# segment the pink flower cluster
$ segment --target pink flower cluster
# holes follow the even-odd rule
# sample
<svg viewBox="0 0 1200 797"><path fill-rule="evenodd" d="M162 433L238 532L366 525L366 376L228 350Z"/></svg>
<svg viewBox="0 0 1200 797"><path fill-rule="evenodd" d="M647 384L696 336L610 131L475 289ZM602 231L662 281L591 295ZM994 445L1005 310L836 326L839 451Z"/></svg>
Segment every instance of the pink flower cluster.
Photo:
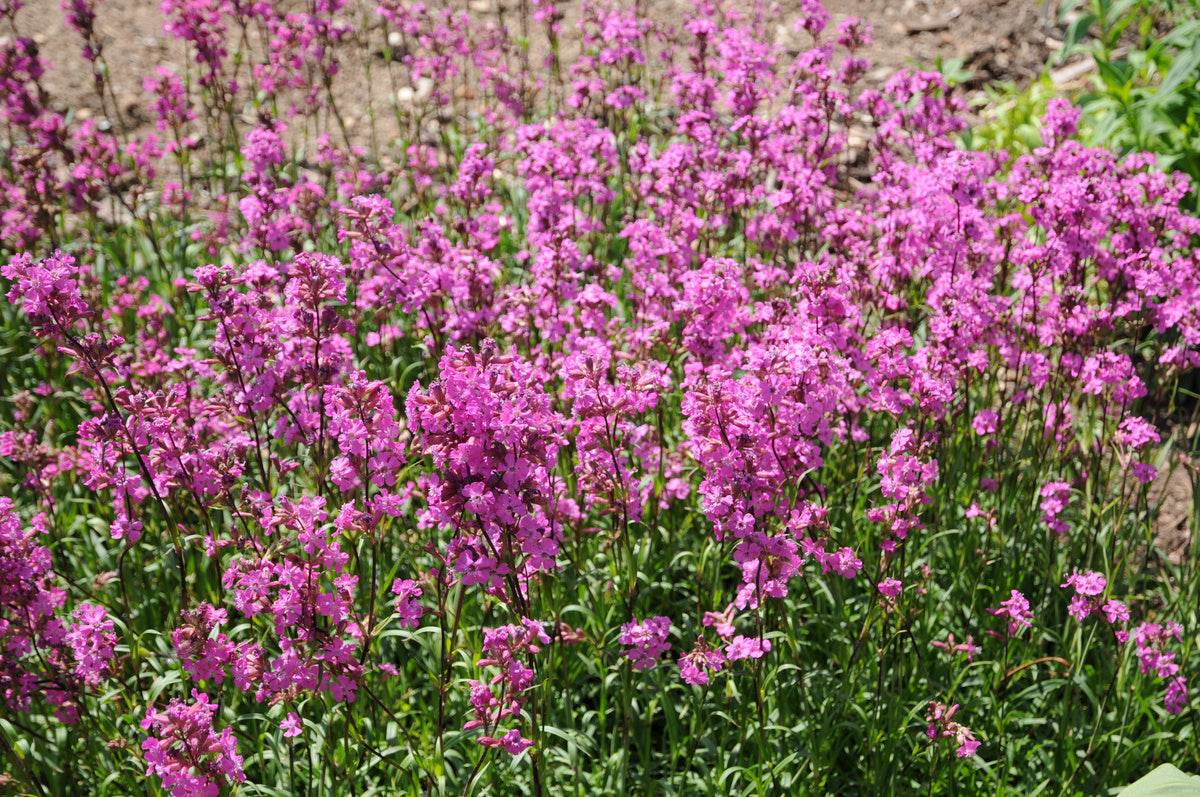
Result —
<svg viewBox="0 0 1200 797"><path fill-rule="evenodd" d="M580 350L567 356L563 363L563 397L570 400L577 435L575 439L578 450L580 489L586 497L584 508L595 511L619 513L623 523L640 522L651 495L652 482L643 476L645 462L655 457L659 450L655 434L647 423L635 423L656 406L660 391L670 388L666 375L650 373L615 363L613 347L600 338L587 338L579 341Z"/></svg>
<svg viewBox="0 0 1200 797"><path fill-rule="evenodd" d="M999 608L992 608L986 609L990 615L1006 618L1006 629L1003 635L993 631L987 631L986 634L1003 639L1012 639L1023 628L1031 627L1034 616L1027 598L1017 590L1011 590L1009 598L1001 603Z"/></svg>
<svg viewBox="0 0 1200 797"><path fill-rule="evenodd" d="M912 530L923 528L918 516L921 508L929 504L930 499L926 491L937 479L938 471L937 461L928 457L927 451L933 441L918 441L913 430L905 428L895 432L888 450L879 459L877 469L881 478L880 491L885 498L890 498L894 502L868 511L867 516L871 521L888 523L887 530L895 539L885 539L881 546L885 552L895 551L898 541L904 540Z"/></svg>
<svg viewBox="0 0 1200 797"><path fill-rule="evenodd" d="M293 249L299 250L299 242L313 232L324 201L324 191L318 184L306 179L293 179L284 174L283 167L287 152L282 139L287 127L281 121L256 127L248 133L241 153L250 166L241 177L249 191L239 200L238 208L252 237L244 245L248 247L251 240L262 252L278 252Z"/></svg>
<svg viewBox="0 0 1200 797"><path fill-rule="evenodd" d="M487 340L479 351L450 349L441 360L440 379L427 389L415 384L408 398L408 417L422 449L438 470L420 478L428 506L422 514L424 524L448 524L456 533L447 558L464 585L480 584L500 592L503 580L555 568L562 533L560 513L567 511L552 472L567 423L553 408L532 366L514 352L504 353ZM521 602L521 594L508 594L508 600Z"/></svg>
<svg viewBox="0 0 1200 797"><path fill-rule="evenodd" d="M524 693L534 683L535 671L526 664L525 657L537 654L540 650L539 644L549 644L551 640L540 623L524 618L521 625L511 625L484 630L483 657L478 663L478 667L496 667L499 671L487 683L471 680L466 683L470 689L470 702L476 718L464 724L464 730L483 729L485 734L478 739L481 744L490 748L502 748L515 756L532 746L533 742L523 737L517 728L513 728L500 735L500 724L506 721L520 721L521 707L526 699Z"/></svg>
<svg viewBox="0 0 1200 797"><path fill-rule="evenodd" d="M184 612L181 625L171 633L172 643L180 657L183 668L197 681L213 681L219 685L225 678L224 668L232 659L235 649L225 633L216 632L217 628L228 621L228 613L223 609L218 609L210 604L204 603L191 610Z"/></svg>
<svg viewBox="0 0 1200 797"><path fill-rule="evenodd" d="M929 739L934 740L945 738L952 739L957 746L956 753L957 758L965 758L974 756L980 744L975 738L971 730L953 719L959 707L959 703L947 708L944 703L937 701L930 701L925 719L928 724L926 734Z"/></svg>
<svg viewBox="0 0 1200 797"><path fill-rule="evenodd" d="M142 744L149 773L161 777L163 787L169 790L173 797L216 797L224 785L245 782L242 757L238 755L237 743L228 727L218 734L213 727L213 720L218 708L204 693L192 690L192 703L173 699L164 711L148 708L142 726L150 735Z"/></svg>
<svg viewBox="0 0 1200 797"><path fill-rule="evenodd" d="M1180 665L1175 660L1177 655L1166 647L1171 640L1182 641L1183 629L1177 624L1169 620L1165 625L1153 623L1142 623L1134 630L1133 639L1142 674L1152 674L1167 681L1167 689L1165 697L1165 707L1170 714L1180 714L1188 705L1187 677L1180 674Z"/></svg>
<svg viewBox="0 0 1200 797"><path fill-rule="evenodd" d="M1111 625L1121 622L1127 622L1130 617L1128 607L1119 601L1113 600L1103 600L1102 596L1107 586L1107 579L1098 572L1074 570L1060 586L1064 588L1074 588L1075 594L1071 600L1068 613L1078 621L1082 621L1092 614L1099 614ZM1123 631L1116 631L1118 637L1123 643L1129 635Z"/></svg>
<svg viewBox="0 0 1200 797"><path fill-rule="evenodd" d="M1042 499L1040 506L1043 512L1043 521L1057 534L1064 534L1069 528L1068 524L1059 517L1069 504L1070 485L1064 482L1050 482L1043 486L1040 493Z"/></svg>
<svg viewBox="0 0 1200 797"><path fill-rule="evenodd" d="M718 672L722 670L726 660L724 653L718 649L711 649L703 637L700 637L692 651L682 656L679 661L681 679L686 683L694 685L707 685L710 681L710 673Z"/></svg>
<svg viewBox="0 0 1200 797"><path fill-rule="evenodd" d="M667 639L671 626L670 618L657 616L640 621L632 620L622 625L618 641L629 648L621 652L623 656L631 661L634 669L639 670L648 669L656 665L658 661L671 647Z"/></svg>
<svg viewBox="0 0 1200 797"><path fill-rule="evenodd" d="M391 592L397 596L394 601L393 606L401 627L416 628L419 624L424 611L417 599L424 593L415 581L397 579L392 583Z"/></svg>
<svg viewBox="0 0 1200 797"><path fill-rule="evenodd" d="M45 372L6 400L0 455L20 473L30 507L0 498L0 693L11 712L51 709L69 723L103 700L109 678L141 685L150 666L186 676L193 698L146 710L145 764L174 795L213 795L246 779L231 728L215 731L218 706L262 704L294 744L321 720L357 728L354 712L379 703L371 677L423 664L416 640L437 635L447 660L463 639L483 639L474 680L446 661L434 666L440 732L463 723L486 749L521 754L546 740L532 696L557 678L545 645L618 643L595 658L641 672L673 659L687 685L767 670L790 648L778 641L799 605L814 635L830 605L928 636L925 595L944 587L918 559L922 546L975 537L989 566L1030 535L999 521L1024 516L1056 559L1027 576L1069 568L1079 548L1065 533L1110 486L1093 482L1096 463L1116 463L1147 484L1162 439L1141 402L1200 363L1200 222L1178 210L1186 185L1136 155L1124 159L1080 145L1069 107L1053 101L1043 121L1047 144L1019 157L956 148L965 106L936 73L899 73L880 86L862 87L869 27L848 19L827 40L825 9L805 0L795 27L815 46L792 58L762 24L701 1L671 33L631 9L587 2L579 13L583 53L548 82L501 20L410 2L162 0L165 31L187 45L192 67L143 78L159 139L62 116L43 84L47 67L30 38L0 40L0 115L11 144L0 164L0 245L15 254L1 267L9 302L22 308ZM169 585L164 651L118 657L117 590L98 578L86 602L67 592L51 557L82 543L59 525L63 494L103 519L100 558L157 563L140 576ZM380 32L360 16L395 34L370 57L397 82L395 151L368 155L354 147L334 90L348 41ZM696 603L650 604L638 558L680 541L707 545ZM1168 712L1187 707L1185 664L1170 647L1184 631L1164 618L1131 631L1142 671L1166 680ZM628 623L584 632L549 619L548 599L599 574ZM1071 570L1069 617L1103 617L1121 646L1143 601L1117 602L1103 573ZM1007 642L1034 624L1030 600L1004 582L988 633ZM980 744L943 703L929 703L927 734L972 757ZM129 267L97 244L116 217L150 247ZM63 7L103 78L94 2L70 0ZM932 639L931 670L986 654L967 637ZM537 0L532 15L555 43L563 9ZM210 252L188 280L174 273L176 252ZM963 444L977 460L963 478L951 447ZM173 157L170 187L154 175L164 154Z"/></svg>
<svg viewBox="0 0 1200 797"><path fill-rule="evenodd" d="M91 314L91 309L83 298L79 288L79 268L74 257L56 250L50 257L36 262L28 252L20 254L0 269L0 275L14 283L8 294L9 301L15 304L19 301L36 334L59 335L72 332L80 319Z"/></svg>
<svg viewBox="0 0 1200 797"><path fill-rule="evenodd" d="M28 529L22 525L9 498L0 498L0 631L0 695L9 711L24 713L33 711L35 698L47 702L61 721L72 724L78 720L79 702L85 690L98 688L110 673L116 639L113 622L103 608L85 602L78 605L68 623L58 614L67 598L53 569L51 551L39 543L39 538L50 533L45 515L36 516Z"/></svg>

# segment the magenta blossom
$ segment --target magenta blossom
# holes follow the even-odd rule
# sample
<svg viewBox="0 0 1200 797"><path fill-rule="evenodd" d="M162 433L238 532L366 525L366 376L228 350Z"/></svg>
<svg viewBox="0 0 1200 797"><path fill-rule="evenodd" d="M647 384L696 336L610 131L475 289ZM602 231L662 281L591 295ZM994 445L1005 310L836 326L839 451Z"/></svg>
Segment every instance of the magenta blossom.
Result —
<svg viewBox="0 0 1200 797"><path fill-rule="evenodd" d="M175 797L212 797L223 785L245 781L241 758L237 751L237 743L228 727L217 734L211 723L219 706L210 702L206 694L193 690L192 697L195 702L189 704L177 699L172 700L164 713L148 707L142 727L151 734L142 744L149 774L159 775L163 785Z"/></svg>
<svg viewBox="0 0 1200 797"><path fill-rule="evenodd" d="M303 731L301 721L298 715L294 712L289 712L286 718L279 724L285 738L293 738L301 735Z"/></svg>
<svg viewBox="0 0 1200 797"><path fill-rule="evenodd" d="M634 669L643 670L654 666L662 655L670 649L670 645L666 640L671 627L671 621L668 617L657 616L641 621L631 621L624 624L619 639L620 644L631 646L621 654L633 662Z"/></svg>
<svg viewBox="0 0 1200 797"><path fill-rule="evenodd" d="M1023 594L1016 590L1011 590L1009 599L1001 602L999 609L986 609L991 615L1007 618L1006 633L1002 636L996 632L988 631L987 634L1005 639L1011 639L1022 628L1031 627L1034 615L1030 609L1030 604Z"/></svg>
<svg viewBox="0 0 1200 797"><path fill-rule="evenodd" d="M952 719L960 706L956 704L948 708L942 703L938 701L930 701L926 717L928 725L926 732L927 737L932 740L943 738L952 739L958 745L955 756L962 758L974 756L980 743L975 739L972 730Z"/></svg>

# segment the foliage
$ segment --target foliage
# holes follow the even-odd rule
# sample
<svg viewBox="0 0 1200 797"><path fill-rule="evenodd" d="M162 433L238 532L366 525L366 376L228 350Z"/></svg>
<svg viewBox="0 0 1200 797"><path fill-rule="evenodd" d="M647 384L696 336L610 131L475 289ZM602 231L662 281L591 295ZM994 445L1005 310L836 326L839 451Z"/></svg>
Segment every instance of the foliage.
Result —
<svg viewBox="0 0 1200 797"><path fill-rule="evenodd" d="M1058 95L1048 74L1045 73L1022 90L1014 83L984 86L985 98L980 104L977 112L984 118L982 123L963 132L963 147L971 149L1007 151L1014 157L1031 152L1038 147L1044 146L1039 124L1049 101Z"/></svg>
<svg viewBox="0 0 1200 797"><path fill-rule="evenodd" d="M1159 167L1167 171L1183 171L1194 183L1200 179L1200 120L1196 115L1200 97L1200 21L1193 6L1153 0L1089 0L1078 8L1078 14L1068 27L1063 53L1085 52L1094 59L1098 71L1091 89L1077 99L1083 113L1082 126L1087 140L1123 153L1145 151L1157 154ZM1194 211L1197 201L1193 192L1186 202ZM1063 6L1063 14L1072 10L1074 3Z"/></svg>
<svg viewBox="0 0 1200 797"><path fill-rule="evenodd" d="M1165 797L1172 795L1182 796L1200 794L1200 778L1188 776L1170 764L1164 764L1121 791L1122 797L1142 797L1146 795L1158 795Z"/></svg>
<svg viewBox="0 0 1200 797"><path fill-rule="evenodd" d="M7 90L6 211L0 426L0 717L6 785L24 794L347 794L1092 794L1138 778L1150 763L1200 764L1191 683L1200 598L1195 547L1176 560L1156 550L1160 477L1194 465L1199 398L1189 387L1200 359L1200 223L1179 209L1186 186L1139 157L1086 148L1067 103L1052 99L1039 120L1039 146L1020 156L958 148L963 108L936 73L899 74L880 90L860 87L869 28L851 19L831 33L815 1L795 23L815 44L792 58L766 38L775 25L699 3L672 32L621 6L585 6L579 58L565 58L557 5L534 1L520 33L448 6L321 0L299 15L274 4L168 0L165 25L195 56L187 74L148 76L157 132L91 126L59 113L38 80L46 67L19 34L0 47ZM358 46L394 81L397 141L356 149L328 78ZM103 57L84 2L68 4L91 64ZM871 127L867 152L850 153L849 120ZM859 154L873 178L856 190L847 173Z"/></svg>

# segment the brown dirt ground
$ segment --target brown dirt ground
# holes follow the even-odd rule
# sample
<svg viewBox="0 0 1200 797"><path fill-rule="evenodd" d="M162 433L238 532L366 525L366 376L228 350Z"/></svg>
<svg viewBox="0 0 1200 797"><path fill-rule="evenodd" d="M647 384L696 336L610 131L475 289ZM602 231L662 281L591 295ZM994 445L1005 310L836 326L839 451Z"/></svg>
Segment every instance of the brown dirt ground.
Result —
<svg viewBox="0 0 1200 797"><path fill-rule="evenodd" d="M937 59L960 58L973 76L966 84L968 89L1002 81L1027 82L1038 74L1052 51L1046 39L1061 38L1062 29L1056 26L1056 0L1047 5L1034 0L827 0L831 31L844 18L855 15L873 24L875 41L866 55L874 64L866 82L879 84L898 69L918 65L931 68ZM95 25L105 43L104 54L110 68L112 85L133 130L149 122L141 80L160 64L173 65L181 73L186 55L182 47L163 31L161 11L156 0L101 0ZM89 65L80 58L80 40L66 27L59 0L28 0L16 18L16 33L34 38L43 57L54 66L44 83L61 110L73 109L86 115L100 113ZM372 11L374 3L363 3L348 18L359 26L368 19L370 46L346 54L336 90L347 116L356 123L369 116L384 117L394 95L376 63L371 81L365 80L361 52L377 60L387 37ZM465 3L471 13L516 26L518 0L471 0ZM796 0L778 2L777 40L792 50L808 45L806 37L790 32L800 4ZM651 19L665 26L676 24L689 4L686 0L642 0L642 8ZM564 47L569 50L577 37L580 0L564 1ZM746 0L733 0L739 5L750 5Z"/></svg>

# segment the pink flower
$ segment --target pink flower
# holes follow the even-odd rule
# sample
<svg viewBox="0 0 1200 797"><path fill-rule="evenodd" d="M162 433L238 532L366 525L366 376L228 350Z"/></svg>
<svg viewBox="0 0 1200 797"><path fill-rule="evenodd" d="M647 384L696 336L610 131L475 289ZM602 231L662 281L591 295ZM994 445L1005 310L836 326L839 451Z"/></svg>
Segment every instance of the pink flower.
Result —
<svg viewBox="0 0 1200 797"><path fill-rule="evenodd" d="M177 134L187 122L195 118L195 113L191 110L183 83L175 73L167 67L161 65L156 68L157 78L143 77L143 90L155 95L154 109L156 117L156 128L163 133L174 130ZM179 145L176 141L167 145L169 151L174 151Z"/></svg>
<svg viewBox="0 0 1200 797"><path fill-rule="evenodd" d="M536 674L527 662L528 656L540 652L540 644L547 644L551 641L540 622L523 617L520 625L514 624L501 627L484 629L483 657L478 662L479 667L496 667L499 671L488 683L472 680L467 682L471 690L470 701L476 718L464 723L464 730L483 728L496 729L502 720L518 720L526 698L525 693L533 684ZM502 738L483 736L476 741L485 746L495 748L503 747L514 756L530 745L515 728Z"/></svg>
<svg viewBox="0 0 1200 797"><path fill-rule="evenodd" d="M820 0L801 0L800 7L801 13L794 26L795 31L805 30L815 38L822 32L828 22L828 14Z"/></svg>
<svg viewBox="0 0 1200 797"><path fill-rule="evenodd" d="M1134 642L1142 673L1147 675L1152 674L1167 681L1167 689L1165 697L1165 707L1169 713L1179 714L1188 706L1187 678L1179 674L1180 666L1175 660L1175 652L1167 649L1166 645L1173 639L1177 641L1182 639L1183 629L1174 622L1169 622L1164 625L1143 622L1133 633Z"/></svg>
<svg viewBox="0 0 1200 797"><path fill-rule="evenodd" d="M1068 614L1072 617L1081 621L1100 608L1101 603L1100 596L1105 590L1107 582L1104 576L1098 572L1073 570L1071 574L1064 583L1059 586L1063 588L1072 587L1076 593L1069 603Z"/></svg>
<svg viewBox="0 0 1200 797"><path fill-rule="evenodd" d="M1054 531L1059 534L1065 533L1070 527L1058 517L1067 506L1069 502L1070 485L1065 482L1052 482L1044 485L1041 491L1042 500L1040 506L1043 511L1043 521Z"/></svg>
<svg viewBox="0 0 1200 797"><path fill-rule="evenodd" d="M634 669L643 670L654 666L662 655L671 648L666 639L671 627L671 621L668 617L656 616L640 622L632 621L625 623L618 639L622 645L632 646L621 654L632 661Z"/></svg>
<svg viewBox="0 0 1200 797"><path fill-rule="evenodd" d="M495 748L503 748L512 755L516 755L524 751L533 745L533 742L524 738L517 729L511 729L504 736L499 738L486 736L480 737L478 741L486 747Z"/></svg>
<svg viewBox="0 0 1200 797"><path fill-rule="evenodd" d="M242 758L238 755L236 740L228 727L217 734L211 725L218 706L208 701L208 695L192 690L193 703L188 704L177 699L171 701L165 712L156 711L152 706L148 708L141 727L151 734L142 744L148 773L158 775L162 780L163 787L171 792L174 797L197 797L216 793L223 784L245 782Z"/></svg>
<svg viewBox="0 0 1200 797"><path fill-rule="evenodd" d="M975 654L979 653L981 649L973 643L973 636L969 636L965 642L956 642L953 634L949 634L946 641L935 640L929 643L932 646L953 653L962 653L966 654L968 661L972 661Z"/></svg>
<svg viewBox="0 0 1200 797"><path fill-rule="evenodd" d="M725 649L725 655L728 661L742 660L747 658L760 659L765 653L770 651L772 646L769 640L760 640L738 635L728 643Z"/></svg>
<svg viewBox="0 0 1200 797"><path fill-rule="evenodd" d="M1128 622L1130 618L1130 612L1128 608L1125 604L1115 600L1109 600L1102 605L1101 609L1106 619L1109 624L1114 624L1118 622Z"/></svg>
<svg viewBox="0 0 1200 797"><path fill-rule="evenodd" d="M997 432L998 413L992 410L983 410L976 414L971 426L977 435L984 436L994 434Z"/></svg>
<svg viewBox="0 0 1200 797"><path fill-rule="evenodd" d="M1157 475L1157 471L1154 466L1140 462L1132 462L1131 469L1134 478L1143 484L1148 484L1154 481Z"/></svg>
<svg viewBox="0 0 1200 797"><path fill-rule="evenodd" d="M999 609L986 609L991 614L998 617L1004 617L1008 619L1006 631L1004 638L1011 639L1021 627L1031 627L1033 615L1028 601L1022 593L1016 590L1011 590L1010 598L1002 602ZM988 633L997 636L1001 635L990 632Z"/></svg>
<svg viewBox="0 0 1200 797"><path fill-rule="evenodd" d="M234 654L235 647L224 633L215 630L229 619L226 610L216 608L210 604L200 603L195 609L184 612L179 627L172 631L171 639L180 657L183 668L196 680L212 680L219 684L224 680L224 668L230 661Z"/></svg>
<svg viewBox="0 0 1200 797"><path fill-rule="evenodd" d="M1119 444L1133 448L1141 448L1151 443L1156 443L1160 441L1160 437L1154 426L1144 419L1139 417L1130 417L1121 422L1116 438Z"/></svg>
<svg viewBox="0 0 1200 797"><path fill-rule="evenodd" d="M290 712L285 719L279 724L285 738L290 738L302 735L302 724L298 715L294 712Z"/></svg>
<svg viewBox="0 0 1200 797"><path fill-rule="evenodd" d="M545 499L558 449L564 444L565 418L553 408L551 398L544 390L544 379L533 363L485 339L478 351L450 348L440 362L441 378L427 389L415 383L408 396L407 413L417 450L430 456L439 473L421 478L428 505L422 514L422 523L450 523L461 527L461 514L468 511L475 520L453 540L447 557L465 585L482 584L494 589L506 574L555 570L563 526L553 516L556 503Z"/></svg>
<svg viewBox="0 0 1200 797"><path fill-rule="evenodd" d="M1076 133L1080 112L1078 108L1073 107L1069 101L1062 98L1054 98L1047 103L1047 108L1042 120L1042 126L1054 141L1061 141L1070 137Z"/></svg>
<svg viewBox="0 0 1200 797"><path fill-rule="evenodd" d="M862 569L863 563L855 554L854 550L848 547L844 547L822 559L823 568L833 571L844 578L851 579Z"/></svg>
<svg viewBox="0 0 1200 797"><path fill-rule="evenodd" d="M1073 570L1071 575L1067 577L1067 581L1059 586L1064 588L1073 587L1078 595L1085 596L1098 596L1105 590L1107 582L1104 576L1098 572Z"/></svg>
<svg viewBox="0 0 1200 797"><path fill-rule="evenodd" d="M1176 676L1169 681L1166 694L1164 701L1166 710L1171 714L1178 715L1187 707L1189 698L1187 686L1187 678L1182 676Z"/></svg>
<svg viewBox="0 0 1200 797"><path fill-rule="evenodd" d="M975 755L980 742L975 739L971 730L953 719L959 707L958 703L948 708L939 701L931 701L928 705L926 717L927 726L926 735L931 740L946 738L953 739L957 745L956 756L960 758L970 757Z"/></svg>
<svg viewBox="0 0 1200 797"><path fill-rule="evenodd" d="M402 628L417 628L424 611L416 599L423 593L415 581L396 579L393 583L391 590L397 597L394 602L394 608Z"/></svg>
<svg viewBox="0 0 1200 797"><path fill-rule="evenodd" d="M904 583L900 580L892 578L887 578L877 584L877 588L879 592L889 599L893 600L898 597L902 590Z"/></svg>
<svg viewBox="0 0 1200 797"><path fill-rule="evenodd" d="M116 636L113 632L114 624L103 608L84 602L75 611L73 615L76 621L70 628L66 635L67 641L70 645L77 661L75 672L84 682L93 687L99 684L102 676L108 671L109 664L114 654Z"/></svg>
<svg viewBox="0 0 1200 797"><path fill-rule="evenodd" d="M705 627L713 627L720 637L725 638L732 636L736 631L733 621L736 606L731 603L726 607L725 611L720 613L712 612L705 612L702 623Z"/></svg>
<svg viewBox="0 0 1200 797"><path fill-rule="evenodd" d="M44 335L72 331L78 320L91 314L91 309L83 298L77 281L80 271L73 256L56 250L50 257L34 262L32 255L25 253L16 256L6 266L0 267L0 276L12 281L13 285L7 295L11 303L22 302L24 311L32 324L35 334Z"/></svg>
<svg viewBox="0 0 1200 797"><path fill-rule="evenodd" d="M695 649L680 659L681 677L684 682L693 685L705 685L709 683L710 677L709 672L720 672L726 660L725 655L719 650L710 650L705 639L701 638L697 641Z"/></svg>
<svg viewBox="0 0 1200 797"><path fill-rule="evenodd" d="M848 17L839 24L838 37L838 43L852 52L859 50L870 45L873 33L871 25L865 21L855 17Z"/></svg>

